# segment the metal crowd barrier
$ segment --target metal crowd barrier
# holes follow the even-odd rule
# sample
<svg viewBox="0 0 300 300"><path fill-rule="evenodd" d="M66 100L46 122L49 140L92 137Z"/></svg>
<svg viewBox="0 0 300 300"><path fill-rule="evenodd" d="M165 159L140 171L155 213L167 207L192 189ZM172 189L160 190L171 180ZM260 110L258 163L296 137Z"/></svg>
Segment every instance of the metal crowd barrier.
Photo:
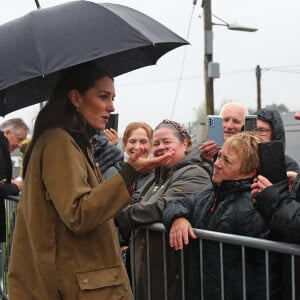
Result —
<svg viewBox="0 0 300 300"><path fill-rule="evenodd" d="M266 283L269 284L269 272L268 272L270 252L281 253L290 256L291 266L291 294L292 300L300 299L300 295L296 295L295 258L300 258L300 246L298 245L248 237L197 229L194 230L199 240L199 244L200 250L205 240L214 241L219 244L221 262L222 264L223 244L229 244L241 246L243 271L245 264L245 249L248 247L259 249L265 252L266 270ZM5 199L6 221L6 243L0 243L0 299L8 299L7 278L8 266L16 217L18 203L20 197L11 196ZM147 285L147 294L148 300L153 299L151 293L151 282L152 266L150 252L150 242L149 235L154 232L161 234L160 245L153 245L158 249L162 249L161 255L163 263L159 272L163 272L163 297L155 300L168 300L168 280L167 276L168 264L167 265L169 247L168 242L168 237L164 225L160 223L156 223L140 228L145 231L145 246L147 254L147 269L144 275L148 278ZM131 237L132 245L130 248L130 273L132 288L135 300L142 300L137 298L136 299L135 270L134 258L135 254L135 232ZM185 283L184 250L178 251L178 258L180 266L180 277L179 284L181 285L180 294L182 300L187 300L184 287ZM270 299L267 285L266 300ZM222 299L224 299L224 287L222 286ZM245 286L245 277L243 273L243 286ZM200 262L206 257L199 256ZM246 296L244 292L242 300L246 300ZM201 300L205 300L202 295ZM224 284L223 279L221 284ZM203 284L201 281L199 284Z"/></svg>
<svg viewBox="0 0 300 300"><path fill-rule="evenodd" d="M296 293L296 286L300 285L299 281L296 285L295 268L295 257L300 258L300 246L293 244L273 241L262 239L210 231L207 230L193 229L199 240L199 246L201 250L205 241L216 241L219 245L219 249L221 265L220 277L221 279L221 299L225 299L224 290L224 281L222 265L223 263L223 245L226 244L236 245L241 247L243 276L242 280L243 284L243 300L246 300L246 295L245 288L246 284L245 271L245 249L248 247L264 251L265 262L266 300L272 299L270 295L269 286L269 259L271 253L276 253L288 255L291 263L290 267L291 273L291 300L300 299L300 295ZM167 272L169 265L166 263L168 255L167 248L169 239L163 224L159 223L153 223L153 224L139 228L145 231L145 243L146 253L146 270L143 276L147 276L148 281L147 292L147 299L143 298L143 300L151 299L160 300L168 300L168 279ZM149 235L154 232L161 234L161 248L157 243L151 247L157 249L162 249L161 255L163 263L158 271L156 262L154 271L152 261L151 263L150 247L150 242ZM135 283L135 267L134 263L136 236L136 232L131 235L130 259L131 263L131 280L132 288L135 300L142 300L136 294L137 287ZM157 274L163 273L163 282L162 284L163 290L159 299L151 294L152 283L150 274ZM185 271L184 250L177 251L181 253L179 257L181 267L180 271L181 297L182 300L187 300L185 293ZM201 285L201 300L205 300L202 291L203 283L201 279L199 285ZM200 253L200 266L205 258ZM200 267L201 278L204 272Z"/></svg>
<svg viewBox="0 0 300 300"><path fill-rule="evenodd" d="M18 196L9 196L5 199L6 225L6 242L0 243L0 296L2 300L8 299L7 278L9 258L10 257L12 241L14 228L15 224L17 209L19 198Z"/></svg>

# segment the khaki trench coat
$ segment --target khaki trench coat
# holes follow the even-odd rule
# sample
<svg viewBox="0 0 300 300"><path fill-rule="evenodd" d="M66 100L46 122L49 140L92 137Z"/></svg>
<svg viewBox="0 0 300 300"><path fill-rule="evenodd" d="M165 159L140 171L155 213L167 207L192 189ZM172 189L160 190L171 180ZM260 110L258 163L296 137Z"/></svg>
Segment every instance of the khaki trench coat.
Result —
<svg viewBox="0 0 300 300"><path fill-rule="evenodd" d="M99 184L95 170L71 135L62 129L56 128L45 132L38 140L32 153L25 178L24 187L19 205L9 268L9 300L53 300L60 299L69 300L132 299L130 286L121 255L113 219L114 214L130 202L130 195L120 174L116 174L112 179ZM88 146L88 152L91 156L91 150Z"/></svg>

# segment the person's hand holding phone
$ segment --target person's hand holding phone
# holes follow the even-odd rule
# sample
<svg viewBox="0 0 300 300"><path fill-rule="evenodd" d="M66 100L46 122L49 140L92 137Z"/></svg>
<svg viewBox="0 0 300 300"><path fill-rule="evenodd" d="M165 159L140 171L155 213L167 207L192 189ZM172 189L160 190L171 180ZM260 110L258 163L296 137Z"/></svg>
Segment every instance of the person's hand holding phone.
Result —
<svg viewBox="0 0 300 300"><path fill-rule="evenodd" d="M204 143L199 147L199 149L201 158L205 161L212 163L213 161L214 156L218 153L219 149L218 144L214 141L208 141Z"/></svg>
<svg viewBox="0 0 300 300"><path fill-rule="evenodd" d="M111 128L107 129L104 129L103 132L106 137L107 137L108 141L112 144L117 145L119 141L118 133L115 129Z"/></svg>
<svg viewBox="0 0 300 300"><path fill-rule="evenodd" d="M257 195L259 193L267 187L271 186L272 184L267 178L261 175L258 175L258 177L254 179L254 183L251 186L252 191L251 192L252 196L255 198ZM256 203L255 199L254 198L253 202Z"/></svg>

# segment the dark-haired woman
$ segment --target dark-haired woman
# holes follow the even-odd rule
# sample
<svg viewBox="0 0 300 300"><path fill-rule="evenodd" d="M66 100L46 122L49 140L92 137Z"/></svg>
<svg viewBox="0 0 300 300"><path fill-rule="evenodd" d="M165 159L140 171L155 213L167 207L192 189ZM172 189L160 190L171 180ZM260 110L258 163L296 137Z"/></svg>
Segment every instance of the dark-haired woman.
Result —
<svg viewBox="0 0 300 300"><path fill-rule="evenodd" d="M104 182L98 168L94 165L90 140L96 130L103 130L114 107L113 102L115 95L113 80L109 73L93 64L87 63L71 68L65 72L45 107L41 110L36 120L32 140L24 158L23 174L24 180L24 187L19 206L13 242L9 271L9 299L14 300L62 299L66 300L83 299L132 299L129 283L122 260L113 220L114 215L130 202L131 186L141 172L155 167L173 154L169 152L162 158L145 159L136 154L109 180Z"/></svg>
<svg viewBox="0 0 300 300"><path fill-rule="evenodd" d="M154 128L152 153L154 157L159 157L172 149L174 152L174 156L164 162L162 166L155 169L155 171L141 188L139 195L135 202L129 205L117 214L115 219L121 233L126 240L130 238L130 234L134 229L135 241L130 245L130 249L134 248L134 254L135 277L132 282L135 284L136 299L147 299L148 292L151 292L151 299L165 299L164 288L164 283L162 238L161 233L155 232L150 232L149 253L151 267L150 278L148 278L147 271L147 265L146 234L145 230L139 226L162 221L162 212L168 203L186 196L194 192L201 190L211 182L210 175L210 164L201 160L198 149L193 149L191 139L185 128L175 121L168 120L164 120ZM174 300L181 299L181 270L179 254L170 251L167 256L167 273L168 299ZM150 290L148 290L148 282L151 282Z"/></svg>

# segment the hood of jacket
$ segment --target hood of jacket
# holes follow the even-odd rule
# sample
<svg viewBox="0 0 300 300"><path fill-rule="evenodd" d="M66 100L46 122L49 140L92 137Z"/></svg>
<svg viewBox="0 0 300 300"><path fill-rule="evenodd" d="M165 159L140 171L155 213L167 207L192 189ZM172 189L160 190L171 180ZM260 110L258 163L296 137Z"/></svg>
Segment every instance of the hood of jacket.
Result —
<svg viewBox="0 0 300 300"><path fill-rule="evenodd" d="M174 166L170 168L162 167L156 168L155 171L155 182L158 183L162 180L166 179L168 175L172 174L178 170L188 165L189 165L193 164L201 166L211 177L212 171L212 165L207 162L206 162L201 159L200 152L198 148L193 148L185 157Z"/></svg>
<svg viewBox="0 0 300 300"><path fill-rule="evenodd" d="M261 109L256 112L253 114L257 115L258 119L265 121L271 124L273 131L272 141L273 140L277 140L282 142L285 150L285 134L284 125L281 116L279 112L275 110L265 109Z"/></svg>

